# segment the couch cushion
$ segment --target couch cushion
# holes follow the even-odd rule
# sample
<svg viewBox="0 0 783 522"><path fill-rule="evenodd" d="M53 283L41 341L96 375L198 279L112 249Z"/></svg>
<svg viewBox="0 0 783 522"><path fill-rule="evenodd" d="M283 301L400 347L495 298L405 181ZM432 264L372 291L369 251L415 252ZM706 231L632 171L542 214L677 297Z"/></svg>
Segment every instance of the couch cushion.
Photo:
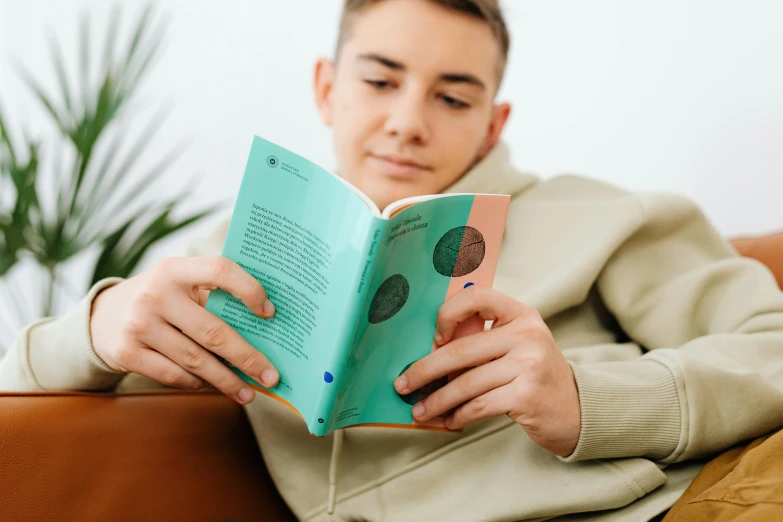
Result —
<svg viewBox="0 0 783 522"><path fill-rule="evenodd" d="M686 491L669 512L663 522L727 522L741 520L746 522L783 520L783 479L780 474L783 467L783 431L761 437L746 445L740 445L725 452L707 464Z"/></svg>

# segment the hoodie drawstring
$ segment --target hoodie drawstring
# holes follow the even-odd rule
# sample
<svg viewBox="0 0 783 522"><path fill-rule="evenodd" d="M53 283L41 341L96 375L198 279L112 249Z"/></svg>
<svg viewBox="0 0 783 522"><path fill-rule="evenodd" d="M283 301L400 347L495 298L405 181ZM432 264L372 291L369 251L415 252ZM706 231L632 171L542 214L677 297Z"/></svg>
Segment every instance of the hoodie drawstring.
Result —
<svg viewBox="0 0 783 522"><path fill-rule="evenodd" d="M342 449L344 434L343 429L337 429L334 433L332 449L329 470L329 488L327 506L327 511L329 515L333 515L335 507L337 490L337 481L338 465L339 459Z"/></svg>

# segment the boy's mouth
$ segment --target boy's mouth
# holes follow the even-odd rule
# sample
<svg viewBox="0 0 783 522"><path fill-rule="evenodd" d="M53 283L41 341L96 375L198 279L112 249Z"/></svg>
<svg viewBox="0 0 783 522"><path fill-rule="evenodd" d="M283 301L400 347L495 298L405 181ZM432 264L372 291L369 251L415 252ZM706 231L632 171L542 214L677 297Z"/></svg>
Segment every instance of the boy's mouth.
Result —
<svg viewBox="0 0 783 522"><path fill-rule="evenodd" d="M418 177L424 172L432 169L427 166L410 159L399 156L378 154L370 154L371 161L378 170L389 177L401 179L410 179Z"/></svg>

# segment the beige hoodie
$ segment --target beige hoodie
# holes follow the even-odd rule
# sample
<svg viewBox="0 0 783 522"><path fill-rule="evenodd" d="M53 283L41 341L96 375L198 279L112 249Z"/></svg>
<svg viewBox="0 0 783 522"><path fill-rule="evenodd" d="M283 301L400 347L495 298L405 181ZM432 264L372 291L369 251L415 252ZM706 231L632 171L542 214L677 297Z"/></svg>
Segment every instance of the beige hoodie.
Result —
<svg viewBox="0 0 783 522"><path fill-rule="evenodd" d="M268 467L282 495L301 520L338 520L357 514L375 521L445 520L460 521L543 519L559 516L569 520L647 520L671 506L712 453L783 426L783 296L770 272L758 262L739 257L691 202L677 196L651 193L632 194L607 184L571 175L544 181L518 172L509 164L508 149L501 145L447 191L504 193L513 195L494 287L538 309L573 368L580 396L582 428L577 448L569 458L556 458L531 442L521 427L505 416L474 423L461 434L375 428L352 428L322 439L310 436L301 419L277 402L261 395L246 408ZM63 318L45 320L27 327L0 365L0 388L14 390L109 389L125 377L109 370L91 348L88 324L91 299L99 289L116 282L111 279L96 286L80 304ZM219 254L226 227L192 245L190 255Z"/></svg>

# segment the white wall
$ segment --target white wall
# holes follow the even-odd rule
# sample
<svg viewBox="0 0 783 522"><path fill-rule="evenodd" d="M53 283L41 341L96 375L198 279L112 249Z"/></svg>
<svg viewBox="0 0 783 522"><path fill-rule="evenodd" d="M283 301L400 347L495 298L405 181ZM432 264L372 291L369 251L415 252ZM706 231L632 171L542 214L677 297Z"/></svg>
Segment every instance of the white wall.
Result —
<svg viewBox="0 0 783 522"><path fill-rule="evenodd" d="M783 3L776 0L664 0L641 2L602 0L507 0L505 4L513 42L507 78L500 96L513 102L514 112L506 134L518 166L546 177L565 172L589 175L631 188L677 191L696 199L726 236L783 229L783 58L780 53L783 48ZM329 132L319 124L310 93L313 59L332 51L341 0L159 0L160 11L171 18L164 55L145 87L146 99L154 107L171 106L172 113L155 149L162 150L183 136L192 144L164 184L174 192L195 172L204 176L191 205L234 199L253 133L258 133L328 166L334 163ZM79 13L87 11L102 30L111 4L102 0L0 0L0 102L13 120L39 124L30 96L8 67L11 60L21 60L54 88L45 39L50 28L65 44L65 52L76 56L75 35ZM138 12L138 2L124 1L125 11ZM165 251L183 244L182 236L165 247Z"/></svg>

